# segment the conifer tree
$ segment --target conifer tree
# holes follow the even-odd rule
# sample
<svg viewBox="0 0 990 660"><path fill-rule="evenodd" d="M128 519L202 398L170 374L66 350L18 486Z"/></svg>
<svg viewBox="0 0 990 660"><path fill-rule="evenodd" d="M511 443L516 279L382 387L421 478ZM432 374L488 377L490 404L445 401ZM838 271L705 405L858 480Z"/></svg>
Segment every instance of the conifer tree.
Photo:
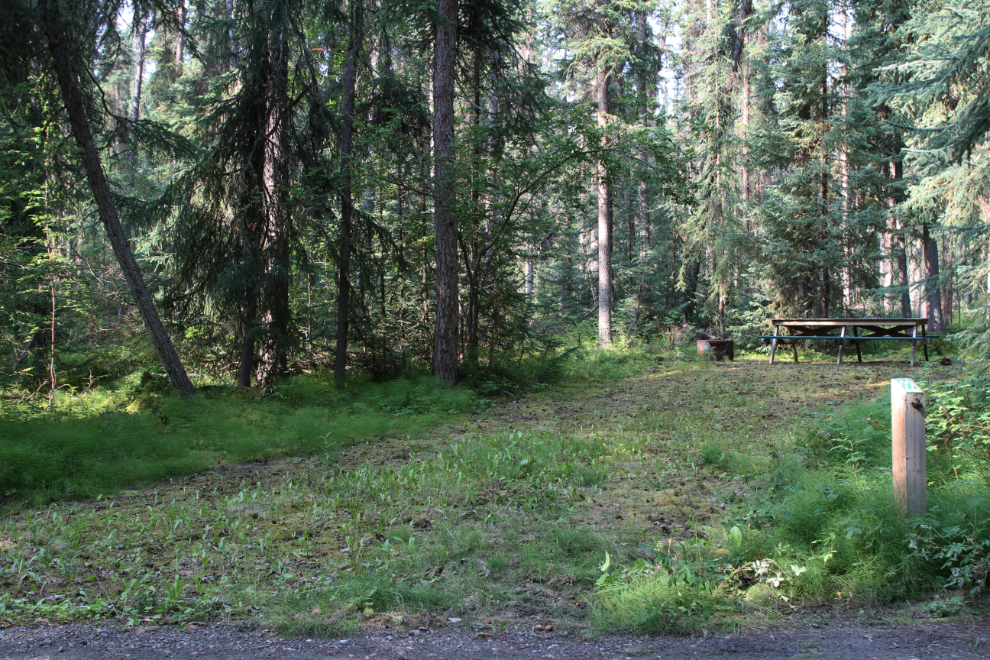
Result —
<svg viewBox="0 0 990 660"><path fill-rule="evenodd" d="M364 36L364 9L363 0L353 0L350 9L350 24L347 51L345 62L340 147L343 178L341 189L341 229L338 265L338 288L335 369L335 382L337 389L342 389L345 382L350 312L350 274L353 227L352 162L354 158L353 134L355 121L355 92L358 62Z"/></svg>
<svg viewBox="0 0 990 660"><path fill-rule="evenodd" d="M736 169L730 166L739 151L733 140L733 129L738 113L734 93L740 86L740 64L744 55L746 23L752 12L752 2L722 2L706 0L694 7L690 16L696 28L688 33L692 40L689 54L684 64L690 88L685 110L696 118L691 136L699 139L701 146L696 152L699 159L697 203L683 226L690 260L682 266L681 283L690 264L704 261L709 263L711 281L707 293L707 309L714 311L718 332L724 333L733 282L738 278L745 242L735 239L742 231L740 220L744 210L738 208L736 188L739 184Z"/></svg>
<svg viewBox="0 0 990 660"><path fill-rule="evenodd" d="M598 299L598 341L601 346L608 346L613 340L614 279L613 274L614 176L611 153L616 118L612 113L612 88L616 83L616 77L631 62L636 41L636 20L650 12L651 4L644 2L615 2L611 0L557 0L552 9L562 34L563 45L573 53L572 72L587 76L598 123L598 146L600 153L596 167Z"/></svg>
<svg viewBox="0 0 990 660"><path fill-rule="evenodd" d="M457 380L459 319L456 203L456 189L454 139L455 121L454 104L455 65L459 17L459 0L439 0L435 25L433 75L434 208L436 247L436 308L432 363L432 373L447 382L452 383Z"/></svg>
<svg viewBox="0 0 990 660"><path fill-rule="evenodd" d="M291 257L296 241L290 204L290 151L289 62L291 54L293 0L277 0L273 2L250 2L239 6L244 29L232 45L237 49L236 68L213 80L212 101L206 108L202 138L210 147L188 173L172 187L159 205L164 217L154 236L158 242L167 237L171 255L164 261L172 278L173 298L180 314L203 310L229 315L239 334L238 384L247 387L255 380L268 385L283 373L296 335L289 298L292 273ZM233 55L220 49L219 66L226 67Z"/></svg>
<svg viewBox="0 0 990 660"><path fill-rule="evenodd" d="M833 73L845 61L846 52L829 37L835 7L827 0L802 0L791 5L787 35L772 73L779 82L768 80L763 83L778 114L762 124L753 141L753 156L766 170L780 170L775 181L753 212L762 227L761 259L771 288L773 308L785 314L823 317L840 316L844 310L842 272L848 272L854 281L875 280L875 270L879 257L877 238L884 229L883 216L874 202L854 209L847 208L842 192L840 156L855 158L855 141L849 137L862 117L855 108L845 120L840 112L845 99ZM860 190L864 197L876 200L876 191Z"/></svg>
<svg viewBox="0 0 990 660"><path fill-rule="evenodd" d="M90 75L81 73L89 68L89 62L84 59L92 45L83 43L82 36L103 31L108 26L93 26L86 23L91 17L81 15L85 8L57 0L43 0L39 6L41 24L51 56L50 65L58 82L71 131L82 154L83 167L103 224L135 303L141 314L156 350L173 387L184 394L193 395L195 390L159 316L120 220L100 157L87 110L86 90L81 85ZM112 21L117 16L114 10L102 15L105 20Z"/></svg>
<svg viewBox="0 0 990 660"><path fill-rule="evenodd" d="M899 112L903 122L916 128L907 142L912 154L909 162L918 174L918 182L912 186L909 198L902 203L904 216L922 218L920 229L925 273L924 300L934 328L942 323L942 310L937 236L932 235L933 227L946 232L951 225L958 226L970 242L984 232L987 223L986 202L990 193L990 161L987 154L986 139L990 131L990 64L990 4L985 0L961 0L916 7L910 20L901 27L903 47L901 57L887 68L895 76L877 89L877 96ZM968 286L980 290L987 273L986 267L971 270Z"/></svg>

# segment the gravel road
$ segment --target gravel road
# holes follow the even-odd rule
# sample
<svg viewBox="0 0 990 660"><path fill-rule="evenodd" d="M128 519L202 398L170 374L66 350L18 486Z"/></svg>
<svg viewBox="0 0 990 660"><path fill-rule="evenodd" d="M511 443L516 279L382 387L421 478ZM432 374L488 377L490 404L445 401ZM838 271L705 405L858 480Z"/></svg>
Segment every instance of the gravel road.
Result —
<svg viewBox="0 0 990 660"><path fill-rule="evenodd" d="M286 639L247 624L215 624L185 627L122 628L111 625L63 625L39 624L0 629L0 659L5 660L236 660L490 660L544 659L549 660L620 660L646 658L673 660L692 658L729 658L736 660L811 658L820 659L936 660L990 658L990 616L957 622L928 621L908 624L845 622L802 623L788 628L703 637L652 636L648 637L616 636L588 639L571 632L505 631L499 634L480 633L458 626L391 634L387 631L357 634L345 639Z"/></svg>

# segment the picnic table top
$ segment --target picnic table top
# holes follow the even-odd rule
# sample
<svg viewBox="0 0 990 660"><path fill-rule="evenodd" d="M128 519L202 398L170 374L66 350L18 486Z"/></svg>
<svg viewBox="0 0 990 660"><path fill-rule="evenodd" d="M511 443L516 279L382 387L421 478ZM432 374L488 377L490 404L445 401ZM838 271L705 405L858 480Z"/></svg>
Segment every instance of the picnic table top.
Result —
<svg viewBox="0 0 990 660"><path fill-rule="evenodd" d="M829 327L852 326L887 326L904 327L927 326L928 318L803 318L775 318L770 320L773 326L796 327Z"/></svg>

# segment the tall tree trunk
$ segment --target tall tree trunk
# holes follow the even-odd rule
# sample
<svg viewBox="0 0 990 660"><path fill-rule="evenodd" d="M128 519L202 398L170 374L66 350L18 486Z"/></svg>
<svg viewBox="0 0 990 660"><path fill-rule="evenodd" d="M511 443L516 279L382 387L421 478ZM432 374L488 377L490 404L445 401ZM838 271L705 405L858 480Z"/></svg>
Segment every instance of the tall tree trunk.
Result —
<svg viewBox="0 0 990 660"><path fill-rule="evenodd" d="M250 291L242 311L241 330L241 354L238 373L238 385L242 387L251 387L255 363L255 337L257 317L257 295L254 287L250 287Z"/></svg>
<svg viewBox="0 0 990 660"><path fill-rule="evenodd" d="M942 255L944 267L944 271L948 274L944 279L942 290L942 319L944 326L952 325L953 321L953 297L955 293L952 274L954 271L954 256L950 246L949 237L947 236L943 239L942 250Z"/></svg>
<svg viewBox="0 0 990 660"><path fill-rule="evenodd" d="M747 59L742 75L741 123L742 143L741 193L743 205L744 228L749 231L748 210L750 198L750 176L748 142L748 134L750 123L750 99L751 85L750 70Z"/></svg>
<svg viewBox="0 0 990 660"><path fill-rule="evenodd" d="M481 230L480 216L481 196L481 160L484 148L479 140L475 145L471 171L471 195L472 205L476 211L472 215L473 219L468 253L464 255L468 282L468 308L466 321L467 341L465 354L470 362L476 363L479 349L480 301L480 283L479 279L481 255L479 237ZM480 83L483 64L483 50L477 49L474 54L472 77L472 120L476 129L480 129L482 125L481 87Z"/></svg>
<svg viewBox="0 0 990 660"><path fill-rule="evenodd" d="M341 156L343 168L343 182L341 196L341 232L339 262L335 370L335 388L344 389L346 371L350 306L350 272L353 204L351 167L353 156L352 138L354 119L357 60L363 42L363 0L353 0L351 30L345 64L343 110L341 133Z"/></svg>
<svg viewBox="0 0 990 660"><path fill-rule="evenodd" d="M635 210L633 204L631 189L627 185L623 191L623 211L626 217L626 250L625 259L627 264L631 264L636 234L635 229Z"/></svg>
<svg viewBox="0 0 990 660"><path fill-rule="evenodd" d="M430 257L425 241L422 246L421 293L421 318L424 335L428 336L431 324L429 315L430 307L429 271ZM429 178L427 166L424 159L422 166L420 187L423 191L427 191L429 187ZM427 194L424 192L420 197L420 217L427 218L428 204ZM425 357L432 362L432 356L428 348ZM424 227L424 233L428 231Z"/></svg>
<svg viewBox="0 0 990 660"><path fill-rule="evenodd" d="M830 109L828 103L828 73L826 69L821 82L821 91L822 97L820 109L820 119L822 127L822 168L820 177L821 193L821 207L823 227L826 226L829 210L828 205L829 185L828 164L829 152L824 143ZM823 317L829 317L831 304L830 296L831 292L831 281L827 264L822 270L822 305ZM822 245L827 245L827 229L823 229ZM827 36L827 17L823 22L823 34Z"/></svg>
<svg viewBox="0 0 990 660"><path fill-rule="evenodd" d="M232 70L237 67L239 59L239 52L234 25L235 25L234 3L233 0L224 0L224 5L226 12L226 16L228 23L227 37L228 57L228 70Z"/></svg>
<svg viewBox="0 0 990 660"><path fill-rule="evenodd" d="M83 92L78 85L78 77L86 74L74 70L57 1L41 0L40 6L54 69L74 138L83 153L83 165L98 208L99 215L138 310L141 314L153 344L173 387L183 394L194 395L195 390L176 352L168 334L157 312L118 216L102 166L86 113Z"/></svg>
<svg viewBox="0 0 990 660"><path fill-rule="evenodd" d="M928 223L923 223L922 228L922 242L924 259L925 293L925 298L927 302L929 320L928 327L933 333L942 331L944 327L942 315L941 289L939 281L939 269L938 246L937 241L931 238L929 234Z"/></svg>
<svg viewBox="0 0 990 660"><path fill-rule="evenodd" d="M141 117L141 111L142 91L144 74L147 26L144 16L139 13L135 12L133 27L133 35L136 60L132 113L132 117L134 121L139 121Z"/></svg>
<svg viewBox="0 0 990 660"><path fill-rule="evenodd" d="M430 326L429 311L430 304L429 291L429 255L425 244L422 250L421 287L421 322L424 329L424 333L427 332ZM423 212L425 213L425 207Z"/></svg>
<svg viewBox="0 0 990 660"><path fill-rule="evenodd" d="M911 318L911 280L907 268L907 242L904 237L904 231L902 230L897 236L897 272L898 284L901 288L901 316L904 318Z"/></svg>
<svg viewBox="0 0 990 660"><path fill-rule="evenodd" d="M896 238L897 244L897 252L896 259L898 272L899 284L902 288L901 295L901 317L908 318L912 316L910 293L910 282L908 268L906 241L904 230L902 226ZM898 204L904 201L904 191L899 187L903 179L903 164L900 160L893 163L893 176L895 184L894 195L894 203Z"/></svg>
<svg viewBox="0 0 990 660"><path fill-rule="evenodd" d="M277 17L278 24L272 29L266 65L268 79L266 87L267 117L264 148L263 199L265 212L264 253L265 280L263 289L261 322L264 329L259 358L259 380L267 386L287 370L288 352L291 335L291 309L289 303L290 273L288 234L289 211L288 206L289 174L288 101L288 56L283 17Z"/></svg>
<svg viewBox="0 0 990 660"><path fill-rule="evenodd" d="M612 323L613 291L611 253L613 218L613 204L611 184L604 154L598 160L598 297L599 317L598 321L599 345L604 347L610 345L613 339ZM603 150L608 148L609 142L606 132L609 109L609 77L602 62L596 80L596 89L598 112L598 123L602 132L601 145Z"/></svg>
<svg viewBox="0 0 990 660"><path fill-rule="evenodd" d="M457 232L455 210L454 96L454 69L456 50L458 19L458 0L439 0L436 22L434 50L433 94L434 106L433 129L435 166L434 179L435 226L436 238L436 277L437 297L432 364L432 373L448 383L456 383L458 360L458 287Z"/></svg>
<svg viewBox="0 0 990 660"><path fill-rule="evenodd" d="M175 48L175 63L176 79L182 76L184 64L185 48L185 35L186 13L185 0L179 0L178 4L177 13L178 30L176 35Z"/></svg>
<svg viewBox="0 0 990 660"><path fill-rule="evenodd" d="M642 266L645 261L650 248L651 234L648 193L647 184L645 176L641 176L637 182L637 216L636 221L638 229L639 245L639 258ZM639 122L645 131L649 125L649 118L647 100L647 80L645 71L641 71L636 79L637 113ZM638 18L636 38L639 43L645 45L647 41L647 17L646 13L640 13ZM639 152L639 159L647 164L649 155L645 148ZM642 291L642 278L639 289Z"/></svg>

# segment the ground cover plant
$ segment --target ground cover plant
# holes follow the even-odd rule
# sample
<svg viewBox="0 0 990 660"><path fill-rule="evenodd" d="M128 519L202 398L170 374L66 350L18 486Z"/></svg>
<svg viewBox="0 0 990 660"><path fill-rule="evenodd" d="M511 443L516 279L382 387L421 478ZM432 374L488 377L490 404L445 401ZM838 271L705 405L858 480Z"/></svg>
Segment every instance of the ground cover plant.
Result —
<svg viewBox="0 0 990 660"><path fill-rule="evenodd" d="M207 387L194 400L157 387L152 376L139 373L112 388L101 388L78 398L62 394L53 408L20 404L0 407L0 495L7 501L47 502L53 499L91 497L110 494L130 484L190 474L219 464L262 461L277 457L333 453L354 441L398 435L414 437L441 421L463 414L480 403L471 390L442 387L429 375L413 373L382 384L363 378L353 379L345 391L335 391L329 374L299 375L265 391L226 386Z"/></svg>
<svg viewBox="0 0 990 660"><path fill-rule="evenodd" d="M905 374L903 363L875 363L838 369L824 362L769 366L760 360L715 364L653 357L647 372L618 381L570 381L501 403L486 412L457 417L418 437L377 437L330 453L226 466L110 498L9 512L3 520L0 610L5 621L33 618L121 617L126 620L168 622L231 616L257 618L296 633L342 632L365 621L400 627L435 615L491 625L523 625L534 617L558 625L647 630L729 625L741 620L779 616L808 602L887 598L941 587L936 545L925 546L892 587L884 567L905 557L900 523L883 517L889 491L876 479L829 483L831 469L873 459L865 447L817 451L825 416L856 401L868 408L892 377ZM822 520L815 528L802 515Z"/></svg>
<svg viewBox="0 0 990 660"><path fill-rule="evenodd" d="M426 613L496 622L543 615L579 625L644 630L730 625L738 616L775 616L808 603L906 599L950 588L978 598L984 589L990 416L983 382L948 370L904 370L907 342L856 342L869 363L833 367L826 339L810 340L771 369L756 352L771 317L925 317L933 351L985 362L990 336L988 282L990 1L849 4L830 1L684 3L563 1L375 3L241 2L0 2L0 508L0 620L102 616L179 622L198 617L258 617L296 631L347 629L369 616L388 623ZM909 522L892 514L886 466L884 392L889 377L914 373L930 378L933 481L930 516ZM691 340L706 335L736 341L738 364L697 362ZM966 607L955 591L933 614Z"/></svg>
<svg viewBox="0 0 990 660"><path fill-rule="evenodd" d="M990 569L990 531L985 523L990 497L986 477L988 433L985 379L934 366L913 375L928 392L929 487L927 516L905 520L896 510L891 486L889 386L873 382L880 394L833 410L819 409L792 430L791 442L775 450L773 473L764 472L767 486L748 510L725 516L713 542L654 548L654 558L615 568L602 577L598 614L602 623L640 630L665 630L709 619L718 612L738 609L738 600L785 609L804 603L883 603L941 593L927 608L935 616L958 614L970 600L983 598ZM710 443L699 452L703 463L733 472L749 461Z"/></svg>

